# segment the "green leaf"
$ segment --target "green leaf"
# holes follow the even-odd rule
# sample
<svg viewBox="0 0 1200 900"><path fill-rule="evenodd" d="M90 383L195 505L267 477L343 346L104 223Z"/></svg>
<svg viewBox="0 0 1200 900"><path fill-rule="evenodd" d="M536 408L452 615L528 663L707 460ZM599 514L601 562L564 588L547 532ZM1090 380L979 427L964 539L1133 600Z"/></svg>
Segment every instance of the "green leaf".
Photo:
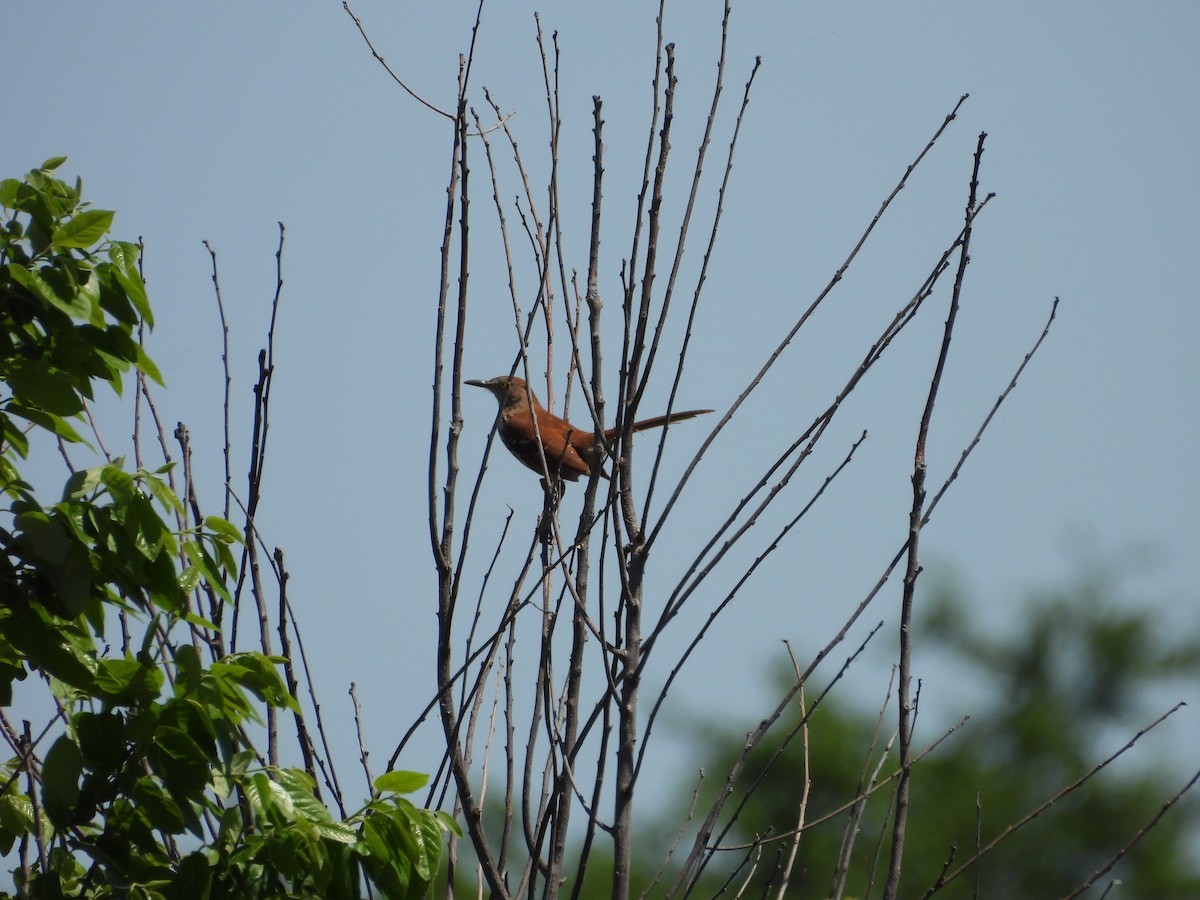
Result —
<svg viewBox="0 0 1200 900"><path fill-rule="evenodd" d="M76 293L77 299L81 306L86 303L92 311L93 325L101 308L100 303L101 285L99 279L94 271L90 271L82 284L78 286Z"/></svg>
<svg viewBox="0 0 1200 900"><path fill-rule="evenodd" d="M432 813L444 831L454 834L459 840L465 836L461 826L456 819L447 813L441 810L433 810Z"/></svg>
<svg viewBox="0 0 1200 900"><path fill-rule="evenodd" d="M200 793L209 784L210 763L203 749L184 730L171 726L161 726L155 731L152 748L148 756L151 767L159 776L171 794L190 797Z"/></svg>
<svg viewBox="0 0 1200 900"><path fill-rule="evenodd" d="M150 827L160 829L171 834L180 833L186 827L185 818L177 803L171 798L166 793L153 777L147 776L138 780L132 792L132 798L138 808L138 815L143 818Z"/></svg>
<svg viewBox="0 0 1200 900"><path fill-rule="evenodd" d="M27 360L14 365L8 370L7 380L14 394L22 403L35 406L51 414L61 416L74 416L83 410L83 401L78 392L78 383L75 378L60 370L55 369L43 360Z"/></svg>
<svg viewBox="0 0 1200 900"><path fill-rule="evenodd" d="M175 537L158 515L148 496L136 491L127 504L125 520L126 531L133 539L138 551L148 559L153 560L163 551L173 554L177 550ZM173 566L170 577L175 578Z"/></svg>
<svg viewBox="0 0 1200 900"><path fill-rule="evenodd" d="M32 832L34 827L33 805L31 799L27 796L16 792L11 789L0 798L0 830L9 835L19 837Z"/></svg>
<svg viewBox="0 0 1200 900"><path fill-rule="evenodd" d="M214 543L214 548L221 566L223 566L230 577L237 575L237 563L230 549L230 545L219 541Z"/></svg>
<svg viewBox="0 0 1200 900"><path fill-rule="evenodd" d="M423 837L423 847L425 855L426 865L424 871L429 874L421 876L432 882L438 872L444 850L444 837L445 831L440 818L434 811L419 809L415 809L414 814L418 820L418 827Z"/></svg>
<svg viewBox="0 0 1200 900"><path fill-rule="evenodd" d="M202 666L198 653L190 643L184 643L179 645L175 652L175 660L177 671L175 682L176 694L190 693L195 691L200 682Z"/></svg>
<svg viewBox="0 0 1200 900"><path fill-rule="evenodd" d="M63 418L40 409L30 408L15 401L8 405L6 411L14 415L31 422L73 443L80 443L90 448L90 444ZM7 436L9 445L15 444L14 435L11 431ZM15 433L20 436L20 431ZM20 455L25 455L22 451Z"/></svg>
<svg viewBox="0 0 1200 900"><path fill-rule="evenodd" d="M79 780L83 766L79 748L67 735L61 735L47 753L42 766L42 781L45 810L56 824L62 826L75 825L73 811L79 797Z"/></svg>
<svg viewBox="0 0 1200 900"><path fill-rule="evenodd" d="M184 541L182 547L187 558L202 574L207 585L226 601L232 601L232 596L211 559L196 541Z"/></svg>
<svg viewBox="0 0 1200 900"><path fill-rule="evenodd" d="M136 268L140 250L137 245L126 242L116 242L110 247L109 255L114 265L114 273L120 286L146 322L152 328L154 324L152 312L141 275Z"/></svg>
<svg viewBox="0 0 1200 900"><path fill-rule="evenodd" d="M182 571L178 578L178 584L181 591L188 593L194 590L200 582L202 573L196 566L189 566Z"/></svg>
<svg viewBox="0 0 1200 900"><path fill-rule="evenodd" d="M104 466L99 466L87 469L78 470L69 477L64 488L64 500L78 500L91 495L99 486L102 482Z"/></svg>
<svg viewBox="0 0 1200 900"><path fill-rule="evenodd" d="M94 675L95 669L94 646L87 646L91 636L75 632L68 627L58 626L46 622L44 615L29 604L10 608L13 622L6 630L7 635L20 642L20 650L27 656L29 663L62 682L89 692L94 689Z"/></svg>
<svg viewBox="0 0 1200 900"><path fill-rule="evenodd" d="M25 548L33 559L41 562L37 567L53 589L53 595L42 594L43 601L58 613L74 617L82 611L91 594L92 576L91 561L86 548L73 539L73 535L59 518L53 518L40 511L21 513L16 520L18 532L14 546Z"/></svg>
<svg viewBox="0 0 1200 900"><path fill-rule="evenodd" d="M136 348L136 353L135 364L140 371L153 381L160 386L165 386L162 376L157 366L139 343Z"/></svg>
<svg viewBox="0 0 1200 900"><path fill-rule="evenodd" d="M282 827L290 825L296 818L291 796L281 785L273 781L265 773L256 773L244 785L247 797L259 816L276 825Z"/></svg>
<svg viewBox="0 0 1200 900"><path fill-rule="evenodd" d="M32 295L46 304L56 308L77 319L90 319L93 309L92 305L87 296L73 290L65 296L44 278L41 273L15 262L10 262L6 268L13 280L28 290Z"/></svg>
<svg viewBox="0 0 1200 900"><path fill-rule="evenodd" d="M279 657L267 657L259 653L249 651L231 655L212 665L209 672L216 679L229 679L274 706L299 709L298 702L287 692L286 685L276 667Z"/></svg>
<svg viewBox="0 0 1200 900"><path fill-rule="evenodd" d="M24 183L16 179L8 178L0 181L0 206L7 209L15 209L18 195Z"/></svg>
<svg viewBox="0 0 1200 900"><path fill-rule="evenodd" d="M199 628L207 629L213 631L219 630L215 623L196 613L188 613L183 616L183 621Z"/></svg>
<svg viewBox="0 0 1200 900"><path fill-rule="evenodd" d="M229 773L231 777L238 778L242 778L257 761L257 756L254 750L250 749L238 751L229 762Z"/></svg>
<svg viewBox="0 0 1200 900"><path fill-rule="evenodd" d="M278 783L290 794L295 809L307 818L316 822L333 822L333 816L329 811L315 796L313 792L314 784L307 774L297 769L285 768L277 771Z"/></svg>
<svg viewBox="0 0 1200 900"><path fill-rule="evenodd" d="M317 822L316 826L322 837L342 844L351 845L357 842L359 835L357 827L341 822Z"/></svg>
<svg viewBox="0 0 1200 900"><path fill-rule="evenodd" d="M204 520L204 526L220 538L230 543L243 543L243 538L241 530L230 522L217 516L206 516Z"/></svg>
<svg viewBox="0 0 1200 900"><path fill-rule="evenodd" d="M115 771L119 769L127 751L124 719L120 715L110 712L98 713L82 712L76 715L73 724L78 737L81 754L88 762L88 767L94 770L100 767L107 770Z"/></svg>
<svg viewBox="0 0 1200 900"><path fill-rule="evenodd" d="M80 212L55 230L52 236L52 241L56 246L64 248L89 248L101 240L111 227L114 216L112 211L91 209Z"/></svg>
<svg viewBox="0 0 1200 900"><path fill-rule="evenodd" d="M103 466L101 477L110 494L117 503L128 505L136 495L136 489L133 477L122 469L119 460Z"/></svg>
<svg viewBox="0 0 1200 900"><path fill-rule="evenodd" d="M153 474L140 469L139 476L141 481L149 490L154 497L169 511L181 514L184 510L183 505L167 482Z"/></svg>
<svg viewBox="0 0 1200 900"><path fill-rule="evenodd" d="M425 820L428 815L424 810L419 810L404 801L400 801L391 816L397 823L398 831L404 835L404 845L408 851L416 873L423 881L429 881L434 877L440 856L440 845L442 834L435 822L431 829Z"/></svg>
<svg viewBox="0 0 1200 900"><path fill-rule="evenodd" d="M133 659L99 660L95 678L97 687L112 703L125 704L156 699L161 691L164 676L161 670Z"/></svg>
<svg viewBox="0 0 1200 900"><path fill-rule="evenodd" d="M68 156L56 156L48 159L39 167L42 172L50 172L58 168L67 160Z"/></svg>
<svg viewBox="0 0 1200 900"><path fill-rule="evenodd" d="M38 558L45 562L58 564L66 560L70 547L70 539L67 533L59 523L42 511L21 513L15 523L19 533L23 536L23 541Z"/></svg>
<svg viewBox="0 0 1200 900"><path fill-rule="evenodd" d="M66 615L72 617L83 613L91 596L93 583L90 559L85 548L74 543L70 548L67 560L60 565L50 565L45 568L44 573L54 589Z"/></svg>
<svg viewBox="0 0 1200 900"><path fill-rule="evenodd" d="M412 866L407 854L401 851L401 846L404 842L391 818L383 813L367 817L364 821L363 837L367 847L376 864L385 867L384 871L392 883L391 892L401 894L407 890L411 875Z"/></svg>
<svg viewBox="0 0 1200 900"><path fill-rule="evenodd" d="M399 794L406 794L420 789L428 783L429 778L428 774L401 770L395 770L384 773L375 779L375 786L378 792L390 791Z"/></svg>
<svg viewBox="0 0 1200 900"><path fill-rule="evenodd" d="M173 884L174 892L170 895L181 900L206 900L211 894L212 870L206 853L202 850L198 850L185 857L179 864Z"/></svg>

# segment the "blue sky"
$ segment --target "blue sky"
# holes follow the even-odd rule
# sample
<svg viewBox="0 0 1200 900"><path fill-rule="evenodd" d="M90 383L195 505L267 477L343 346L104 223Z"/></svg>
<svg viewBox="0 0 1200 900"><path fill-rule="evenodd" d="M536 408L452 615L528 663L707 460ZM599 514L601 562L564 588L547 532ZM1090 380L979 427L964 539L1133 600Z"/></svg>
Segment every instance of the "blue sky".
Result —
<svg viewBox="0 0 1200 900"><path fill-rule="evenodd" d="M663 589L683 570L687 543L705 536L767 461L824 407L878 330L957 232L977 134L988 131L982 187L998 195L977 223L965 301L930 445L930 482L938 485L1042 328L1055 295L1063 299L1053 331L923 537L927 564L959 573L985 622L1002 625L1030 589L1068 580L1082 568L1131 556L1148 560L1130 576L1126 597L1165 604L1175 627L1196 629L1199 484L1193 470L1198 437L1195 163L1200 157L1200 8L1191 3L817 4L759 2L734 7L723 108L700 205L709 215L733 116L755 56L762 55L679 404L723 408L733 401L777 339L840 265L886 194L963 92L972 97L884 220L856 265L733 425L704 464L655 558ZM357 681L374 756L381 763L433 685L434 584L424 512L434 313L450 134L443 120L411 100L383 73L339 3L141 4L121 8L51 2L5 7L6 68L17 76L0 145L5 178L62 154L96 206L117 209L117 234L147 241L146 276L159 321L150 346L170 386L159 398L166 421L188 423L213 512L220 506L220 336L204 239L216 249L232 337L236 450L245 458L253 370L270 311L279 220L287 227L270 453L260 529L288 555L291 591L347 768L353 764L348 682ZM839 626L904 538L913 438L944 315L944 292L856 395L742 564L806 501L864 428L871 436L814 518L758 574L684 680L677 709L718 708L754 722L766 704L765 667L783 657L781 637L811 653ZM563 228L576 267L586 268L592 94L605 98L607 168L603 286L613 318L646 130L654 42L652 4L543 7L542 27L558 32L561 60ZM508 3L485 8L470 98L485 113L484 85L507 112L538 185L545 185L546 130L531 5ZM467 48L474 5L361 2L352 5L385 59L434 105L452 106L458 55ZM507 372L516 346L485 168L477 151L467 377ZM713 3L668 4L665 35L677 44L680 84L669 214L676 221L711 90L721 8ZM475 532L483 548L511 506L526 531L541 507L536 477L494 454ZM495 407L483 392L465 397L461 464L473 478ZM895 637L886 627L857 688L864 697L880 695ZM930 663L929 701L955 719L966 702ZM672 431L672 459L685 460L707 431L693 422ZM864 618L895 624L898 584ZM402 765L431 769L434 734ZM706 235L696 230L689 245L692 278ZM118 451L130 427L118 419L107 430ZM526 277L517 293L526 310L537 287ZM715 602L732 569L697 604ZM502 197L520 191L509 168ZM653 402L666 403L666 372Z"/></svg>

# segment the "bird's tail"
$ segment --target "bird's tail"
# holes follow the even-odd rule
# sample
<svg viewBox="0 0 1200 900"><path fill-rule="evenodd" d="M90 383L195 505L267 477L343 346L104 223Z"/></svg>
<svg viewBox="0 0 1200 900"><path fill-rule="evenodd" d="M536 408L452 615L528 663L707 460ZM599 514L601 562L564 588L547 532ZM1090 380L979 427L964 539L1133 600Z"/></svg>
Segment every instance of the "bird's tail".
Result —
<svg viewBox="0 0 1200 900"><path fill-rule="evenodd" d="M633 432L661 427L714 411L710 409L700 409L672 413L635 422L632 427ZM605 431L605 439L612 439L617 433L617 429L613 428Z"/></svg>

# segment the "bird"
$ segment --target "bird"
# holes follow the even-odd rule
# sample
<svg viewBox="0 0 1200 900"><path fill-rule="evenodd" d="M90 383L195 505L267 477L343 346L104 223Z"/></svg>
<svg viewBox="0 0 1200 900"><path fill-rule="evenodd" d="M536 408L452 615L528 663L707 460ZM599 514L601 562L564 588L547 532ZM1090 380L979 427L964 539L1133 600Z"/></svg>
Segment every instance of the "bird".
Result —
<svg viewBox="0 0 1200 900"><path fill-rule="evenodd" d="M604 448L617 434L616 428L603 431L603 442L596 440L600 435L592 429L577 427L543 408L522 379L515 376L498 376L487 380L466 380L466 384L483 388L495 395L500 407L498 432L503 443L518 461L534 471L544 475L548 472L559 480L574 481L590 476L594 467L600 464ZM712 412L709 408L673 413L635 422L632 427L633 432L656 428ZM543 448L539 454L537 443L538 437Z"/></svg>

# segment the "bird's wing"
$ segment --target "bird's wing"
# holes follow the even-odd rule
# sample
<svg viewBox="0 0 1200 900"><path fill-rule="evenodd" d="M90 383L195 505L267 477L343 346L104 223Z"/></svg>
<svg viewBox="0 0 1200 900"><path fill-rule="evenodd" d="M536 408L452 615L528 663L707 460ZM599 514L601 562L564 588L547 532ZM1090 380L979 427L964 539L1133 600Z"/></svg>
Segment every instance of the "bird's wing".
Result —
<svg viewBox="0 0 1200 900"><path fill-rule="evenodd" d="M561 476L568 480L576 480L580 477L590 476L591 469L586 457L593 435L587 432L580 432L564 421L539 408L537 420L538 430L544 451L547 464L551 470L558 469Z"/></svg>

